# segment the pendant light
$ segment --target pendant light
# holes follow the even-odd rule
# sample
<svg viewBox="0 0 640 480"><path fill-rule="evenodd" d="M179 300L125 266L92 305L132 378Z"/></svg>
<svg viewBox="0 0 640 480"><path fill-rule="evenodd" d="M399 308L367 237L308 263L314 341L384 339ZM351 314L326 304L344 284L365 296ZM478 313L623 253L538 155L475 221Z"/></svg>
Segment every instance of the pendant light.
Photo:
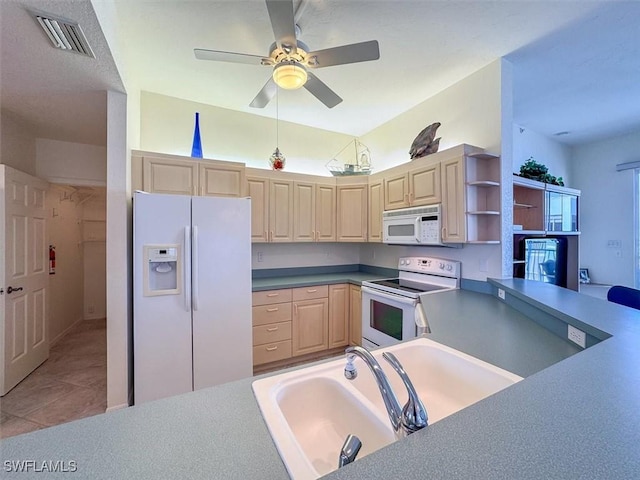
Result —
<svg viewBox="0 0 640 480"><path fill-rule="evenodd" d="M285 165L286 159L280 151L278 146L279 142L279 95L277 90L276 93L276 148L275 150L269 159L269 163L272 169L277 170L282 170Z"/></svg>

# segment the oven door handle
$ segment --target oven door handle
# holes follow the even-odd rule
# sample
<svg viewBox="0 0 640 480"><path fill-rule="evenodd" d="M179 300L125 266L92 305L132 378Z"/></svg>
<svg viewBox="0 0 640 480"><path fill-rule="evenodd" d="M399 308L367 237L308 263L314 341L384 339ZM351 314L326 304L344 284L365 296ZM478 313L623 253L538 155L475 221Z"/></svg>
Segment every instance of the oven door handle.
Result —
<svg viewBox="0 0 640 480"><path fill-rule="evenodd" d="M380 291L366 286L362 286L361 289L362 293L365 293L370 295L380 297L386 299L415 307L418 301L417 299L402 296Z"/></svg>

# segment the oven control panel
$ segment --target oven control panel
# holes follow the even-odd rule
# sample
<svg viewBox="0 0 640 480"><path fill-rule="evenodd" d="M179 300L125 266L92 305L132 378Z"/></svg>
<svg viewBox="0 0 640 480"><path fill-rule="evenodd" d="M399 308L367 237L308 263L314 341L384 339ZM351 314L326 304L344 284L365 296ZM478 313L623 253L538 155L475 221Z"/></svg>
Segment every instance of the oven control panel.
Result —
<svg viewBox="0 0 640 480"><path fill-rule="evenodd" d="M432 257L400 257L398 264L398 269L402 271L406 271L458 278L460 277L460 269L461 263L458 261L444 259Z"/></svg>

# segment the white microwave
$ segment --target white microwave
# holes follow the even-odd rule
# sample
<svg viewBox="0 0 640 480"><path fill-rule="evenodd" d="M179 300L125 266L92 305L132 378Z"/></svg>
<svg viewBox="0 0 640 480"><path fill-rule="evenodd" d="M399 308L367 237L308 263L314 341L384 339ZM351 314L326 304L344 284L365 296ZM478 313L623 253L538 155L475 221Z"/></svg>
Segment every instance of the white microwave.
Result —
<svg viewBox="0 0 640 480"><path fill-rule="evenodd" d="M383 232L383 242L390 244L419 245L442 245L441 236L441 204L385 211L382 213Z"/></svg>

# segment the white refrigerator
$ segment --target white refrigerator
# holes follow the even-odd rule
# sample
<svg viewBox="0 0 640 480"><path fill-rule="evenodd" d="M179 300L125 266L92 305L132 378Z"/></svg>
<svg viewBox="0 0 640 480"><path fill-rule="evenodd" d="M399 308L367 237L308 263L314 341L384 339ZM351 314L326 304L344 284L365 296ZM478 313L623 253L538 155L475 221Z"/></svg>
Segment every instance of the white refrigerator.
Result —
<svg viewBox="0 0 640 480"><path fill-rule="evenodd" d="M250 198L194 197L136 192L134 198L134 310L133 333L134 357L134 402L138 404L223 383L252 375Z"/></svg>

